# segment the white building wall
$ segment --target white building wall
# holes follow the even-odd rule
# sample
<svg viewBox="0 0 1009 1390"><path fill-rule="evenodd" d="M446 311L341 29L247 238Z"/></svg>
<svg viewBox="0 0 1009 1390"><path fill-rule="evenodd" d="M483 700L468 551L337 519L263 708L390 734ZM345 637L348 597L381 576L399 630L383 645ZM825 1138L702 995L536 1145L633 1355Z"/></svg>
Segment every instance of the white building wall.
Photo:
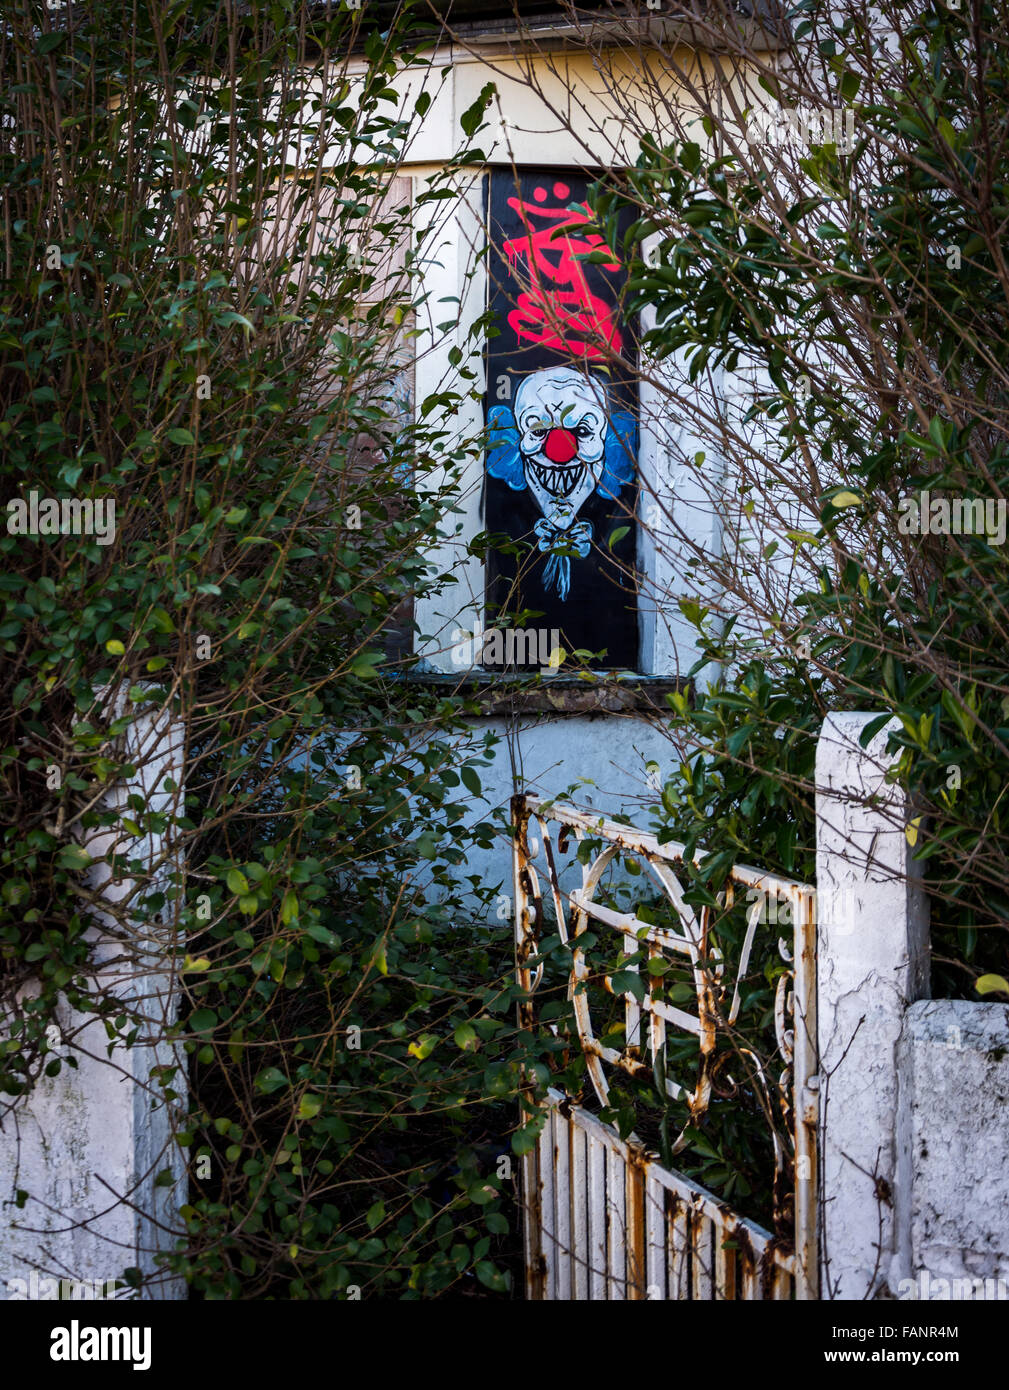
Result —
<svg viewBox="0 0 1009 1390"><path fill-rule="evenodd" d="M1009 1298L1009 1005L930 998L929 994L928 913L908 835L909 805L899 786L886 784L886 729L861 748L858 734L872 715L852 713L827 717L817 755L817 884L819 1084L822 1200L821 1297L840 1300L891 1299Z"/></svg>
<svg viewBox="0 0 1009 1390"><path fill-rule="evenodd" d="M965 1000L923 1000L910 1005L904 1019L899 1056L899 1100L896 1127L913 1173L912 1186L897 1188L896 1215L901 1244L890 1275L890 1289L899 1297L938 1299L966 1297L1009 1300L1009 1005Z"/></svg>
<svg viewBox="0 0 1009 1390"><path fill-rule="evenodd" d="M486 887L511 895L511 841L504 828L511 797L519 790L566 800L611 816L630 816L638 826L649 826L649 808L658 802L658 792L649 780L648 764L658 765L659 785L670 776L673 745L661 726L635 717L613 714L556 716L541 712L522 719L515 726L500 718L475 721L476 730L491 729L503 738L492 766L482 772L483 798L475 799L465 819L468 824L489 819L496 812L502 820L502 832L491 850L471 852L459 872L460 882L476 873ZM511 922L510 912L497 921Z"/></svg>
<svg viewBox="0 0 1009 1390"><path fill-rule="evenodd" d="M79 1287L66 1295L77 1299L94 1296L94 1284L102 1285L101 1297L131 1267L148 1279L142 1297L173 1300L184 1296L184 1284L162 1275L158 1252L173 1249L187 1188L184 1157L174 1138L174 1115L151 1071L157 1067L177 1067L171 1084L181 1103L187 1088L187 1058L165 1035L177 1016L176 945L169 904L147 938L138 930L128 945L112 930L112 916L91 930L100 988L122 1001L141 1020L133 1047L118 1044L110 1050L103 1021L62 1006L51 1038L60 1056L77 1060L76 1069L65 1064L55 1077L42 1077L29 1094L0 1106L0 1300L60 1296L49 1280L70 1280ZM111 789L106 803L125 811L128 796L142 794L151 812L178 816L182 793L184 742L181 727L162 716L139 719L127 736L127 752L138 768L134 778ZM91 834L83 843L97 862L90 872L91 884L109 903L125 900L136 886L129 878L113 881L102 856L113 852L143 861L154 870L154 882L163 881L171 847L165 837L154 835L137 840L116 829ZM171 1183L156 1182L167 1169Z"/></svg>

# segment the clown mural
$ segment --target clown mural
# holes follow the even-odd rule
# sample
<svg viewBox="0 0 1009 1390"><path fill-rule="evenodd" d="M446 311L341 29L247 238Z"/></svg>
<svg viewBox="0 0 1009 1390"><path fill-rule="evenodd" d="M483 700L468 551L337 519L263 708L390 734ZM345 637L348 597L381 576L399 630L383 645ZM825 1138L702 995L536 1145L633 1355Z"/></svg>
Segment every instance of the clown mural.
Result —
<svg viewBox="0 0 1009 1390"><path fill-rule="evenodd" d="M516 393L514 410L499 405L489 410L490 442L487 472L517 490L528 487L542 515L534 527L539 549L548 555L543 584L565 601L570 590L571 556L587 557L593 541L592 522L578 519L579 509L597 489L605 498L616 498L624 485L630 483L634 475L635 423L627 411L611 414L605 385L591 375L564 367L542 369L522 379Z"/></svg>
<svg viewBox="0 0 1009 1390"><path fill-rule="evenodd" d="M626 272L590 225L586 175L491 170L488 181L490 307L496 329L487 343L486 529L516 544L495 546L487 561L487 624L515 611L538 615L528 620L561 631L564 649L597 652L604 666L634 668L637 661L636 526L636 390L633 335L621 309Z"/></svg>

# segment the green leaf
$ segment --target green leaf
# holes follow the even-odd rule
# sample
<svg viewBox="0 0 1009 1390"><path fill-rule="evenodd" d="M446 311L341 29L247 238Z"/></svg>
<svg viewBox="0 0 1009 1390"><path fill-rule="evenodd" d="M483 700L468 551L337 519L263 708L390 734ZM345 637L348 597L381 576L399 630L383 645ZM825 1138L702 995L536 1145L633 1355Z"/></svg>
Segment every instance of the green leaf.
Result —
<svg viewBox="0 0 1009 1390"><path fill-rule="evenodd" d="M377 673L375 668L383 663L386 659L384 653L375 651L368 651L357 655L352 659L349 669L351 674L360 679L373 679Z"/></svg>
<svg viewBox="0 0 1009 1390"><path fill-rule="evenodd" d="M256 1077L256 1087L264 1094L272 1094L288 1084L288 1079L278 1068L272 1067L266 1069Z"/></svg>
<svg viewBox="0 0 1009 1390"><path fill-rule="evenodd" d="M680 598L677 605L689 623L698 629L702 629L703 622L709 611L701 606L697 601L687 598Z"/></svg>
<svg viewBox="0 0 1009 1390"><path fill-rule="evenodd" d="M249 884L245 875L239 869L233 868L227 872L226 884L230 892L235 895L245 895L249 893Z"/></svg>
<svg viewBox="0 0 1009 1390"><path fill-rule="evenodd" d="M495 1265L488 1261L479 1261L474 1268L479 1282L495 1292L502 1293L507 1292L509 1285L509 1274L499 1271Z"/></svg>
<svg viewBox="0 0 1009 1390"><path fill-rule="evenodd" d="M511 1146L513 1151L517 1156L521 1157L533 1152L536 1148L538 1137L535 1131L528 1125L511 1134Z"/></svg>
<svg viewBox="0 0 1009 1390"><path fill-rule="evenodd" d="M428 1057L437 1045L438 1040L436 1036L428 1033L423 1035L408 1046L408 1053L420 1061Z"/></svg>
<svg viewBox="0 0 1009 1390"><path fill-rule="evenodd" d="M467 137L472 137L479 128L483 121L484 114L492 99L495 89L493 83L486 83L476 99L460 116L460 124Z"/></svg>
<svg viewBox="0 0 1009 1390"><path fill-rule="evenodd" d="M57 861L60 867L70 870L77 871L85 869L91 865L93 861L90 855L80 845L72 844L64 847L59 853Z"/></svg>
<svg viewBox="0 0 1009 1390"><path fill-rule="evenodd" d="M640 976L637 972L629 970L623 970L615 973L610 979L611 986L615 994L622 994L629 993L639 1002L643 1002L645 998L645 986Z"/></svg>
<svg viewBox="0 0 1009 1390"><path fill-rule="evenodd" d="M948 119L944 116L940 116L936 123L939 133L951 148L956 149L957 145L957 137L956 130Z"/></svg>
<svg viewBox="0 0 1009 1390"><path fill-rule="evenodd" d="M758 725L751 723L745 723L731 732L726 741L726 748L731 757L738 757L744 746L759 730Z"/></svg>
<svg viewBox="0 0 1009 1390"><path fill-rule="evenodd" d="M434 835L426 831L417 837L414 843L419 855L428 860L434 860L438 853L438 842Z"/></svg>

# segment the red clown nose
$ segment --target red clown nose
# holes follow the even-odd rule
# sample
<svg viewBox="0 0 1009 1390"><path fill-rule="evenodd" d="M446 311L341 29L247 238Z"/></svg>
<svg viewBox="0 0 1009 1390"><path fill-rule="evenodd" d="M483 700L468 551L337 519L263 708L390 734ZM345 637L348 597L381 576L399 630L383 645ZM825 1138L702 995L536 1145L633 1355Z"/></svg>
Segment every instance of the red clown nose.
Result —
<svg viewBox="0 0 1009 1390"><path fill-rule="evenodd" d="M543 447L543 451L550 462L554 464L568 464L576 455L578 450L577 439L572 431L562 428L553 428L547 434Z"/></svg>

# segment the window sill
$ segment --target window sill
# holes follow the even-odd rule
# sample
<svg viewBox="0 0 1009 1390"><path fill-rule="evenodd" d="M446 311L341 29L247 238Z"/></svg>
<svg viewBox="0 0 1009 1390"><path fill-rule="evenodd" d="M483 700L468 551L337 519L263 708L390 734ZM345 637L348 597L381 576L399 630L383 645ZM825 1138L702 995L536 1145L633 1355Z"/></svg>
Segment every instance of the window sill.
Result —
<svg viewBox="0 0 1009 1390"><path fill-rule="evenodd" d="M545 713L559 716L625 714L667 715L669 711L668 695L681 690L692 700L692 683L686 679L645 676L632 673L597 672L590 680L583 676L502 675L494 672L474 671L457 674L415 670L403 679L421 687L463 697L476 704L480 716Z"/></svg>

